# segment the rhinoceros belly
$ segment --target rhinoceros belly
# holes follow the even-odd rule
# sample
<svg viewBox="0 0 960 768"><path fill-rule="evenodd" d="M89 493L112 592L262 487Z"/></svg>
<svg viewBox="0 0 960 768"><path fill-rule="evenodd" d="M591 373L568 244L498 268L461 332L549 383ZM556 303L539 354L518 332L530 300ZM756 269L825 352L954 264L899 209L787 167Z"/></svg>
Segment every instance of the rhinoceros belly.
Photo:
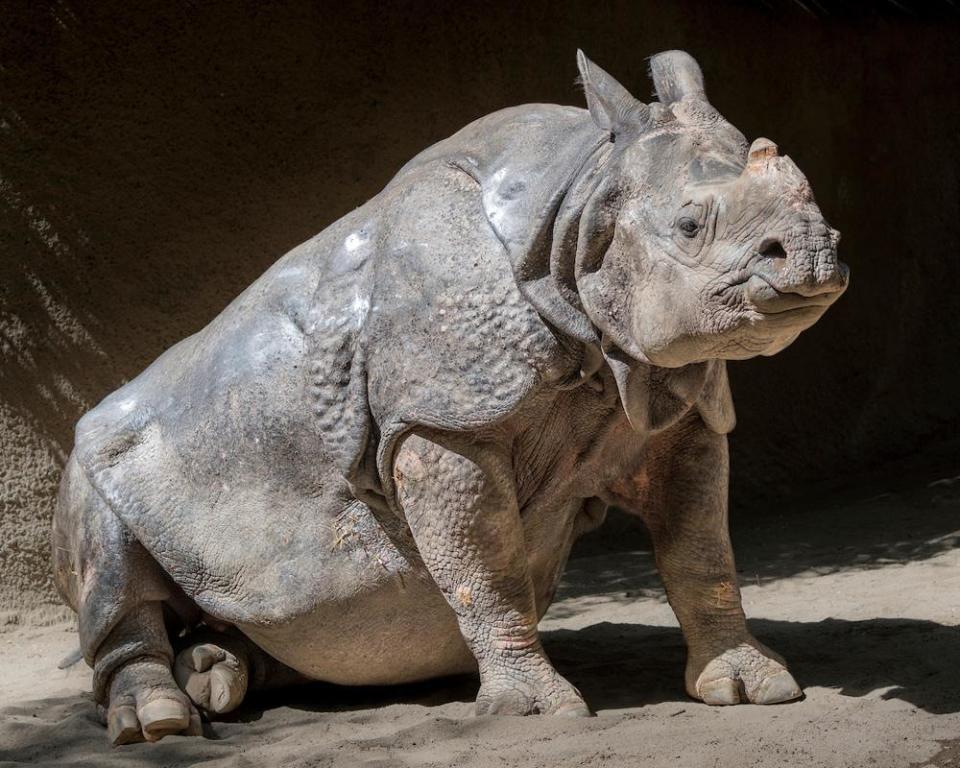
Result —
<svg viewBox="0 0 960 768"><path fill-rule="evenodd" d="M320 593L314 595L313 608L282 622L241 622L237 626L259 646L282 662L310 678L345 685L397 684L474 671L477 666L460 633L454 613L414 552L395 544L365 505L353 504L338 519L343 527L317 569L329 575ZM582 503L573 501L537 510L524 519L529 568L541 617L550 604L575 534ZM301 594L296 602L302 605L310 596Z"/></svg>
<svg viewBox="0 0 960 768"><path fill-rule="evenodd" d="M242 624L239 628L269 654L311 679L346 685L373 685L406 683L440 676L469 672L475 668L475 663L459 632L455 615L429 577L410 571L403 577L385 578L377 584L357 584L356 594L319 601L314 610L283 625Z"/></svg>

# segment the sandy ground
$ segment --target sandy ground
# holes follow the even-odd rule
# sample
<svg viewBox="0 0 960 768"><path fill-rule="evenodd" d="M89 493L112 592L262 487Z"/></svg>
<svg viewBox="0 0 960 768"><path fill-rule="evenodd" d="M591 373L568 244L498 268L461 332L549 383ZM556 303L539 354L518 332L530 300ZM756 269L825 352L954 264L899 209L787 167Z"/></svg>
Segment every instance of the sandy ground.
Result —
<svg viewBox="0 0 960 768"><path fill-rule="evenodd" d="M110 750L87 693L90 673L82 664L60 671L55 664L76 646L71 625L17 628L0 635L0 765L135 766L673 766L714 768L751 766L860 767L960 766L960 479L948 473L931 477L929 468L910 477L870 481L871 492L837 492L799 508L777 510L734 529L745 602L756 635L786 656L807 697L799 702L771 707L712 708L689 700L682 689L683 643L642 539L634 552L592 555L589 540L569 568L560 597L542 624L546 646L557 667L580 688L599 716L590 720L472 717L473 679L460 679L395 689L346 689L317 685L248 702L230 721L206 724L204 739L169 738L156 745L136 745Z"/></svg>

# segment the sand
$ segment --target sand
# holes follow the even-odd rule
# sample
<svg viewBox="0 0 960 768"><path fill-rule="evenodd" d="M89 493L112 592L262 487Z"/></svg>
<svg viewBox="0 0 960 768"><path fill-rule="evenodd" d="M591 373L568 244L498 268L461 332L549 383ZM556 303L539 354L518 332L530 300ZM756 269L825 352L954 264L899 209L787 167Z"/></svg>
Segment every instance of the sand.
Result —
<svg viewBox="0 0 960 768"><path fill-rule="evenodd" d="M803 701L770 707L711 708L688 699L682 688L683 642L642 540L634 552L592 554L589 539L567 571L559 598L541 625L546 646L557 667L580 688L599 716L590 720L472 717L476 681L466 678L395 689L360 690L318 685L250 701L229 721L206 724L204 739L168 738L161 743L110 749L89 697L89 672L82 663L63 671L55 665L77 645L70 624L13 628L0 636L0 765L131 766L671 766L715 768L752 766L857 767L960 766L960 478L927 474L888 492L885 479L870 483L873 490L836 493L801 509L783 509L734 529L745 605L756 635L786 656L807 694Z"/></svg>

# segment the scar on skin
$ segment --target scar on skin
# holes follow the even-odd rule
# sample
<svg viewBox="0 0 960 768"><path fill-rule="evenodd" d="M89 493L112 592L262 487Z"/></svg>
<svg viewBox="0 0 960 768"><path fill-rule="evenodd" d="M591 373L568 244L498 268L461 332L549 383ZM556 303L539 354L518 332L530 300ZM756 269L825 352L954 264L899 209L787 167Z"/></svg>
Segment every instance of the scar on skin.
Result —
<svg viewBox="0 0 960 768"><path fill-rule="evenodd" d="M471 590L467 587L461 586L456 589L456 598L461 605L465 607L472 605L473 600Z"/></svg>
<svg viewBox="0 0 960 768"><path fill-rule="evenodd" d="M728 581L723 581L714 588L714 596L717 607L722 607L725 603L729 603L734 598L735 590L734 585Z"/></svg>

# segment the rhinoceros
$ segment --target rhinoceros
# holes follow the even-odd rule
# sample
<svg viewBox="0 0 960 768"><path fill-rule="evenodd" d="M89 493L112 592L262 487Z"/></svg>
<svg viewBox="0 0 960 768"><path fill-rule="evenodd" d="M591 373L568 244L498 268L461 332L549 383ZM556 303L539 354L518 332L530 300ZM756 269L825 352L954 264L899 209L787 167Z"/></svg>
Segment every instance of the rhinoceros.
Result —
<svg viewBox="0 0 960 768"><path fill-rule="evenodd" d="M478 671L480 714L591 714L579 692L552 667L537 633L575 539L602 523L609 504L638 515L650 530L660 574L688 645L685 690L706 704L776 703L802 695L783 660L753 637L744 618L727 524L728 446L734 415L725 361L775 354L818 320L847 287L849 269L836 258L839 233L827 224L800 169L764 137L750 143L708 103L700 67L688 53L670 50L649 60L658 100L645 104L578 51L578 67L588 109L538 103L506 109L477 120L409 161L378 195L280 259L202 330L167 350L146 370L82 417L63 477L53 529L56 584L78 615L81 646L113 744L200 732L200 716L231 711L250 690L306 679L345 685L394 684Z"/></svg>

